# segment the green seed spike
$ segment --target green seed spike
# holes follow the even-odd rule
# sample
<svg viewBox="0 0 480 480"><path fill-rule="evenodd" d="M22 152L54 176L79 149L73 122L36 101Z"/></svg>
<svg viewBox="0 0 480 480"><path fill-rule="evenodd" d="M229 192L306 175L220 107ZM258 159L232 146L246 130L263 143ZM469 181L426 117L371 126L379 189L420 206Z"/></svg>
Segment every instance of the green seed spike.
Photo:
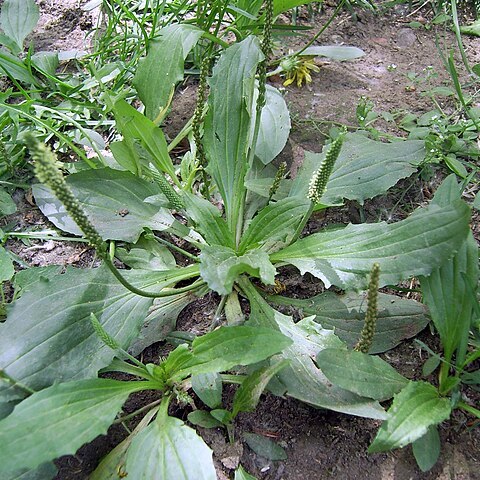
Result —
<svg viewBox="0 0 480 480"><path fill-rule="evenodd" d="M29 134L25 136L25 140L35 164L35 173L39 181L49 187L81 230L88 241L94 247L101 258L106 257L106 246L102 239L86 215L67 184L59 167L56 155L45 145L40 143L33 135Z"/></svg>
<svg viewBox="0 0 480 480"><path fill-rule="evenodd" d="M378 263L374 263L371 271L367 297L367 309L364 326L361 333L360 338L354 349L355 351L359 351L367 354L371 347L376 328L377 316L377 306L379 282L380 271L380 267Z"/></svg>
<svg viewBox="0 0 480 480"><path fill-rule="evenodd" d="M198 281L190 285L180 288L157 292L147 292L140 289L131 284L120 272L115 266L109 256L106 245L94 227L91 223L67 184L59 168L55 154L46 146L42 144L31 134L26 134L25 140L35 164L35 173L39 181L43 183L49 187L55 195L59 201L63 203L67 212L72 218L81 230L88 241L96 250L98 256L103 260L105 264L120 283L134 294L149 298L158 298L170 296L195 289L203 283Z"/></svg>
<svg viewBox="0 0 480 480"><path fill-rule="evenodd" d="M319 169L315 173L311 179L307 196L314 204L319 203L326 190L327 184L339 155L343 144L344 138L346 133L343 131L331 145Z"/></svg>
<svg viewBox="0 0 480 480"><path fill-rule="evenodd" d="M90 320L94 330L97 335L103 343L113 350L120 350L121 348L114 338L109 335L102 326L97 318L94 313L90 313Z"/></svg>
<svg viewBox="0 0 480 480"><path fill-rule="evenodd" d="M269 191L269 200L267 201L271 202L270 201L277 191L284 176L286 172L287 166L286 162L282 162L279 167L277 171L275 176L274 181Z"/></svg>
<svg viewBox="0 0 480 480"><path fill-rule="evenodd" d="M268 59L272 50L271 37L273 21L273 16L274 0L266 0L265 5L265 19L263 35L263 39L261 47L262 51L268 61Z"/></svg>
<svg viewBox="0 0 480 480"><path fill-rule="evenodd" d="M257 113L258 115L265 104L266 98L266 83L267 65L271 52L271 36L273 20L273 0L266 0L265 5L265 20L263 32L263 40L261 45L262 53L264 54L265 58L260 64L258 68L259 94L256 107Z"/></svg>
<svg viewBox="0 0 480 480"><path fill-rule="evenodd" d="M168 181L163 174L152 171L152 176L158 184L160 189L167 199L172 207L177 210L183 210L184 206L183 202L179 194L175 191L173 187Z"/></svg>

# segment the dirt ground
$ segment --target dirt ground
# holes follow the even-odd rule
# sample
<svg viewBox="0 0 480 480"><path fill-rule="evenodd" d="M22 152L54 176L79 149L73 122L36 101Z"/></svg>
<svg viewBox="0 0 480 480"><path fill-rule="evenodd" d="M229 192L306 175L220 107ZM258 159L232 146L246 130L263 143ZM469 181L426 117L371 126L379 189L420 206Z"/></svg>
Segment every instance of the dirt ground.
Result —
<svg viewBox="0 0 480 480"><path fill-rule="evenodd" d="M213 450L219 479L232 478L234 468L240 463L258 479L279 480L351 479L362 480L457 480L480 479L480 430L469 428L470 419L458 412L440 427L443 447L440 461L430 472L423 474L419 471L409 447L391 453L368 455L366 451L379 426L379 422L316 409L292 400L267 395L254 414L241 414L236 423L234 444L229 444L225 431L200 429L200 433ZM303 160L303 149L320 151L324 136L333 121L355 126L355 110L361 96L369 97L374 103L377 111L424 113L432 108L419 85L414 90L406 76L410 71L423 77L430 66L439 74L434 83L440 85L447 78L434 40L437 33L443 52L454 47L454 37L450 32L408 28L408 23L415 20L424 23L429 11L421 10L411 16L407 6L398 6L383 15L361 12L355 18L343 12L317 42L322 45L342 44L360 47L367 53L362 59L344 63L322 60L320 73L314 74L312 83L300 89L292 85L284 90L293 120L293 131L284 155L292 165ZM91 14L78 8L87 1L67 0L40 0L41 23L33 38L36 50L57 50L88 49L89 44L84 40L95 21ZM88 478L100 459L127 434L122 427L117 425L110 429L108 436L100 437L73 456L59 459L57 480L80 480ZM89 264L81 256L91 259L82 245L61 245L55 241L34 248L18 244L15 252L32 265L55 263ZM425 360L414 341L408 341L388 353L388 360L408 378L420 378L422 365ZM285 448L287 460L273 462L257 455L241 440L245 431L265 435ZM210 296L190 306L180 315L179 328L195 325L201 329L215 309L217 297ZM187 82L178 92L179 101L166 129L173 133L185 120L194 98L192 85ZM396 197L408 182L391 193L366 205L366 213L377 220L396 202ZM325 217L317 218L313 228L337 221L354 222L359 214L355 207L330 210ZM480 41L465 37L466 52L472 64L480 62ZM282 39L277 54L302 45L310 37L309 33L304 37ZM125 409L128 413L151 401L153 397L145 395L130 399ZM418 205L424 201L423 185L417 183L409 194L409 201ZM43 221L35 214L34 207L25 202L24 213L27 222ZM324 13L312 19L306 17L299 20L319 28L327 18ZM419 337L434 348L436 339L427 328ZM310 295L322 288L317 283L303 282ZM303 295L291 281L285 295ZM176 406L175 414L185 420L189 409ZM389 133L401 134L392 124L382 123L382 128ZM144 352L148 356L158 355L157 345ZM273 85L283 88L281 78L272 78ZM225 401L231 400L232 391L227 389Z"/></svg>

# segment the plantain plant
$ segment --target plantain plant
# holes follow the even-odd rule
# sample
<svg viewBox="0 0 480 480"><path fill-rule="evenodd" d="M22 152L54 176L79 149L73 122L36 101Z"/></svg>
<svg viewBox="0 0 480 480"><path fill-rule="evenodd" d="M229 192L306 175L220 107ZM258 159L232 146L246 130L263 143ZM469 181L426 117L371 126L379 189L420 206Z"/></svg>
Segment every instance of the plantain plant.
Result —
<svg viewBox="0 0 480 480"><path fill-rule="evenodd" d="M443 351L442 357L422 343L418 343L432 355L425 363L423 370L425 377L439 368L438 387L426 381L410 381L400 375L380 358L367 354L371 347L364 337L370 338L376 324L373 313L377 309L370 301L361 342L357 345L359 352L331 348L322 350L316 359L319 366L331 382L348 390L377 398L386 398L395 395L387 416L369 449L371 453L386 451L412 444L414 455L421 470L428 471L434 466L440 456L441 444L437 426L450 417L454 409L460 409L480 419L480 409L462 394L463 387L469 385L477 389L479 384L478 370L472 370L474 363L480 356L478 318L479 309L475 291L479 280L478 263L478 247L471 232L454 256L430 275L419 277L425 302L429 309L432 321L439 335ZM461 190L452 174L437 191L432 204L445 205L460 197ZM368 298L376 296L376 286L374 281Z"/></svg>
<svg viewBox="0 0 480 480"><path fill-rule="evenodd" d="M57 384L30 395L1 424L3 466L3 478L17 478L37 474L37 478L51 478L55 473L55 466L49 462L58 456L74 452L84 443L105 432L130 394L150 390L157 392L159 398L148 406L150 410L134 431L105 458L90 478L105 480L129 475L134 478L156 478L157 472L162 471L162 478L192 478L216 479L211 450L194 431L179 420L168 415L168 407L173 398L183 401L190 400L186 391L192 375L215 374L239 365L247 365L261 361L278 352L291 343L283 334L270 329L260 329L244 326L224 327L195 339L190 347L185 344L180 345L158 364L143 364L123 350L114 339L107 334L94 315L91 315L92 327L101 339L117 356L107 370L113 372L121 372L134 376L138 380L122 381L105 378L74 380ZM244 401L253 402L259 395L245 385L242 389L244 393ZM128 415L119 418L117 422L126 420ZM283 367L280 361L277 370ZM132 360L128 364L123 358Z"/></svg>
<svg viewBox="0 0 480 480"><path fill-rule="evenodd" d="M266 83L266 69L270 48L271 2L267 2L263 42L251 36L222 50L207 81L209 58L205 63L196 110L180 136L188 136L191 147L178 166L169 157L177 138L169 145L159 125L168 114L175 85L182 78L184 59L202 33L190 25L167 27L156 48L151 50L137 71L135 83L145 114L120 99L112 105L121 139L111 145L110 167L82 168L65 179L53 152L33 139L27 139L41 183L34 187L35 200L45 215L62 231L82 236L95 248L102 265L89 269L32 268L16 275L17 299L10 307L7 321L0 325L0 414L6 418L0 422L0 440L6 445L15 439L33 449L31 455L11 456L10 449L0 451L1 467L10 476L27 469L50 468L48 460L74 451L93 437L104 432L129 394L146 388L157 390L164 396L155 421L152 410L135 433L106 463L135 478L152 478L149 472L163 468L161 452L172 456L175 452L165 450L167 432L174 431L179 443L197 445L203 459L210 456L193 432L167 415L168 403L193 374L191 384L207 406L212 395L218 400L223 378L215 375L236 366L256 363L232 412L206 412L229 426L237 413L253 409L264 387L322 408L382 420L388 417L380 402L404 388L406 382L389 372L379 377L386 386L371 394L365 387L356 390L331 382L315 361L325 348L344 351L357 343L363 327L364 289L368 286L372 265L377 263L376 288L415 276L429 276L457 253L469 235L470 208L457 197L429 204L400 222L349 225L301 236L314 211L376 196L415 171L424 157L423 142L414 140L385 144L357 135L341 133L321 154L308 153L295 178L273 162L287 142L290 126L288 111L280 92ZM191 351L185 344L158 365L143 366L131 358L148 346L174 334L177 316L186 306L212 291L218 295L218 308L210 322L212 330L225 321L229 326L194 340ZM377 331L371 340L370 353L385 351L422 329L429 322L422 304L384 294L377 298ZM267 293L261 284L275 287L278 270L290 265L321 280L327 288L333 285L345 291L341 296L328 291L305 302ZM199 345L211 340L218 364L207 369L183 368L184 355L195 360ZM127 372L143 379L132 383L97 378L98 372L104 369ZM306 317L297 322L270 305L300 306ZM248 356L263 333L274 340L262 355ZM42 431L59 420L62 444L47 440ZM102 420L89 428L101 400ZM214 478L210 457L206 463L204 478ZM165 478L200 478L185 471ZM228 336L232 346L220 343L218 331ZM241 307L239 296L249 302L249 315ZM246 345L238 329L250 332ZM129 268L118 270L115 257ZM168 51L170 62L157 61ZM41 438L43 454L33 444ZM175 365L166 377L162 374L171 363ZM232 354L244 350L247 358ZM115 478L111 472L97 478ZM83 400L81 412L74 406Z"/></svg>

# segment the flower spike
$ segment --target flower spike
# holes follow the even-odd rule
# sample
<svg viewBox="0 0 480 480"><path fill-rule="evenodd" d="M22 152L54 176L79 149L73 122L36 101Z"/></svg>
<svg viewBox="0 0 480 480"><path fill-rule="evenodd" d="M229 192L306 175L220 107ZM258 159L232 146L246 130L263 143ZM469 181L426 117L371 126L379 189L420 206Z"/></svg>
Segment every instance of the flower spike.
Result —
<svg viewBox="0 0 480 480"><path fill-rule="evenodd" d="M366 353L370 350L375 332L377 319L377 306L379 282L380 271L380 267L378 263L374 263L371 271L367 297L367 309L364 326L361 333L360 338L354 349L354 350Z"/></svg>
<svg viewBox="0 0 480 480"><path fill-rule="evenodd" d="M336 161L338 159L345 136L345 132L342 132L331 145L322 163L311 179L307 196L314 204L319 203L326 190L326 187Z"/></svg>

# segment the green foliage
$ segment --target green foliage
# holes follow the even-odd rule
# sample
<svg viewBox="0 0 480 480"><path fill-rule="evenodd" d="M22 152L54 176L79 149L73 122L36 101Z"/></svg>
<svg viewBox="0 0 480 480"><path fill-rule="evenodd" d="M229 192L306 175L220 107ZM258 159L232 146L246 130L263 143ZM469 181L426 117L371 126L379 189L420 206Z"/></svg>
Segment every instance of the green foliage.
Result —
<svg viewBox="0 0 480 480"><path fill-rule="evenodd" d="M361 352L338 349L327 348L319 352L316 358L317 364L328 379L333 383L341 387L360 395L381 401L391 398L394 394L399 392L409 381L401 375L385 361L378 357L371 356ZM355 365L354 369L351 365Z"/></svg>
<svg viewBox="0 0 480 480"><path fill-rule="evenodd" d="M18 52L23 50L23 43L28 34L32 32L36 25L39 19L39 9L34 0L5 0L2 6L0 16L0 25L5 35L14 42L15 49Z"/></svg>
<svg viewBox="0 0 480 480"><path fill-rule="evenodd" d="M273 461L286 460L287 456L285 450L281 446L269 439L260 435L252 433L244 433L243 437L248 445L256 454Z"/></svg>
<svg viewBox="0 0 480 480"><path fill-rule="evenodd" d="M194 430L184 424L181 420L169 416L161 411L156 420L136 436L133 440L126 456L125 471L133 478L145 480L155 478L161 471L163 478L170 479L189 480L195 478L206 480L213 480L217 478L212 459L212 452Z"/></svg>
<svg viewBox="0 0 480 480"><path fill-rule="evenodd" d="M175 85L183 79L184 61L188 54L203 34L202 30L192 25L170 25L159 31L160 39L151 43L148 55L140 63L134 81L139 96L146 108L146 115L156 123L160 122L165 115L172 98ZM158 63L162 64L162 75L158 74Z"/></svg>
<svg viewBox="0 0 480 480"><path fill-rule="evenodd" d="M440 437L436 426L430 426L424 435L412 443L412 447L415 458L421 470L425 472L429 470L434 466L438 459L441 451L441 446Z"/></svg>
<svg viewBox="0 0 480 480"><path fill-rule="evenodd" d="M194 475L189 469L194 468L196 478L216 478L210 451L194 431L177 419L168 416L168 405L173 392L180 388L182 380L194 374L219 372L236 366L259 362L282 350L290 341L281 334L270 329L259 329L243 326L225 327L195 339L190 350L184 343L158 365L149 364L144 365L139 362L134 366L118 360L112 364L111 370L124 371L144 378L145 380L128 382L106 379L75 380L54 385L34 393L16 407L13 412L0 422L0 438L5 446L0 453L2 471L7 473L36 467L61 455L72 454L83 444L101 434L105 433L123 404L131 393L153 389L164 395L157 418L135 434L127 446L125 468L128 473L136 478L152 478L153 472L160 470L166 472L166 478L180 478L191 479ZM99 467L105 471L105 464Z"/></svg>
<svg viewBox="0 0 480 480"><path fill-rule="evenodd" d="M68 269L63 273L33 270L19 279L20 288L5 323L0 324L0 411L0 438L8 447L0 453L0 462L8 473L41 467L60 455L74 453L81 445L107 430L130 393L153 389L159 398L136 430L103 461L93 478L114 479L115 473L148 480L160 472L167 478L216 478L210 450L191 428L167 414L170 401L190 403L190 387L211 411L197 410L187 416L192 423L209 427L224 425L231 436L237 414L254 410L265 390L343 413L386 420L370 450L383 451L417 441L418 457L427 465L421 442L429 429L450 415L452 401L444 396L457 388L465 366L473 359L466 353L474 303L467 301L468 285L479 282L469 228L470 210L448 178L432 203L399 222L349 225L300 237L314 210L353 200L363 203L413 173L425 158L424 141L412 140L384 144L356 134L342 134L321 154L307 153L306 161L293 180L282 166L279 173L272 160L283 150L291 127L286 103L279 91L264 84L269 44L271 3L261 9L261 2L242 2L223 8L219 2L186 2L183 8L171 4L162 11L147 7L139 20L127 7L120 18L112 6L112 18L135 20L144 46L125 45L122 62L133 52L131 70L145 51L133 81L146 113L124 101L132 93L109 91L98 81L122 139L112 143L113 158L90 160L84 154L77 166L60 165L51 151L33 139L28 140L40 184L33 187L36 203L57 228L93 243L103 265L90 270ZM345 291L366 288L372 264L379 264L382 273L369 292L376 297L376 288L420 275L427 303L439 303L429 308L445 348L445 365L450 365L455 354L457 372L452 377L443 366L439 391L427 383L409 382L379 358L348 350L359 338L363 323L364 295L349 291L341 298L328 293L304 301L268 296L258 283L276 286L276 272L287 263ZM166 358L146 365L131 356L174 331L178 312L198 297L212 291L222 296L209 333L177 344ZM208 100L203 91L195 111L195 127L190 120L170 145L159 125L173 107L173 91L185 72L185 62L199 60L198 56L216 59L210 78ZM420 304L378 295L378 330L370 333L373 353L384 351L421 329L428 320ZM225 18L226 10L239 30L237 43L227 46L215 26ZM248 445L272 459L285 459L284 451L250 435ZM268 301L300 307L309 317L297 321L271 307ZM11 105L5 100L5 111L37 123L32 104ZM359 50L330 48L302 53L357 58ZM239 383L230 411L222 406L222 384ZM257 28L245 22L260 20L265 10L264 43L242 32ZM177 166L169 154L186 137L192 147ZM96 378L99 372L122 372L142 380L123 382ZM247 324L217 328L226 309L228 323L244 322L240 295L249 303ZM454 285L444 305L437 301L435 285ZM195 19L189 24L164 24L164 14ZM6 56L26 83L32 70ZM307 2L273 2L275 14ZM40 126L68 143L69 138L47 121ZM53 72L55 58L37 59L43 70ZM387 414L378 402L394 396L394 402ZM113 264L115 256L131 269L121 271ZM5 253L5 279L11 275ZM56 437L47 433L56 427L61 431ZM247 375L236 367L250 365ZM249 478L239 470L235 476Z"/></svg>
<svg viewBox="0 0 480 480"><path fill-rule="evenodd" d="M394 399L393 403L388 412L388 418L383 424L373 442L369 448L369 452L380 452L402 447L420 438L427 433L428 428L441 422L449 417L451 412L450 399L440 397L436 388L426 382L410 382Z"/></svg>
<svg viewBox="0 0 480 480"><path fill-rule="evenodd" d="M91 379L63 383L50 387L32 395L15 408L14 412L0 423L0 436L2 443L1 459L3 472L12 472L21 468L33 468L62 455L74 453L81 445L101 434L105 434L119 409L131 393L146 388L139 382L123 382L107 379Z"/></svg>
<svg viewBox="0 0 480 480"><path fill-rule="evenodd" d="M269 296L268 300L274 304L294 307L307 316L315 316L314 320L325 328L335 330L335 334L352 349L360 337L361 331L364 325L366 306L366 297L365 293L350 292L339 295L332 292L326 292L308 299L295 299L278 296ZM377 303L377 323L372 345L368 353L375 354L381 353L396 347L402 340L414 336L424 329L430 320L425 307L418 302L393 295L379 293Z"/></svg>

